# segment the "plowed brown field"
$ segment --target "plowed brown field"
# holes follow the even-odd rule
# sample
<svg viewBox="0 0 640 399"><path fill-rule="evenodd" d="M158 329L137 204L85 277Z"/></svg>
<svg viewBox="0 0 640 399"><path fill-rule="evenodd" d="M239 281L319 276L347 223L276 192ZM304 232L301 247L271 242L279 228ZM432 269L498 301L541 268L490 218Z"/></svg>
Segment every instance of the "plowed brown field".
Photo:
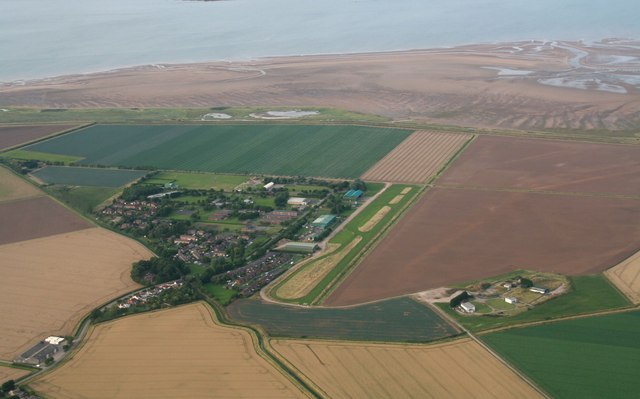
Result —
<svg viewBox="0 0 640 399"><path fill-rule="evenodd" d="M138 287L130 278L131 263L152 255L147 249L135 241L100 228L93 228L80 231L4 245L0 245L0 313L2 320L0 324L0 358L11 360L39 340L50 334L61 335L71 334L79 320L98 305Z"/></svg>
<svg viewBox="0 0 640 399"><path fill-rule="evenodd" d="M45 196L36 198L0 203L0 245L75 231L92 227L90 223L51 199Z"/></svg>
<svg viewBox="0 0 640 399"><path fill-rule="evenodd" d="M278 353L323 390L331 398L518 398L538 398L542 396L473 340L466 339L448 343L432 345L402 345L351 343L320 341L272 340L271 344Z"/></svg>
<svg viewBox="0 0 640 399"><path fill-rule="evenodd" d="M169 310L143 314L98 325L90 333L84 345L70 361L34 382L30 386L51 398L90 398L94 399L167 398L298 398L307 397L271 364L256 353L251 336L246 331L222 326L217 323L211 310L205 304L197 303Z"/></svg>
<svg viewBox="0 0 640 399"><path fill-rule="evenodd" d="M438 172L446 162L471 136L467 134L444 133L425 131L416 131L386 156L365 173L362 178L366 180L405 183L424 183Z"/></svg>
<svg viewBox="0 0 640 399"><path fill-rule="evenodd" d="M5 168L0 166L0 202L33 197L45 195L42 192L32 185L24 181Z"/></svg>
<svg viewBox="0 0 640 399"><path fill-rule="evenodd" d="M618 263L635 252L640 245L640 200L628 199L507 192L478 191L436 188L428 192L405 216L326 301L326 305L348 305L426 290L464 281L487 277L518 269L525 269L573 275L600 272Z"/></svg>
<svg viewBox="0 0 640 399"><path fill-rule="evenodd" d="M14 380L24 376L30 373L30 372L26 370L13 368L2 366L0 366L0 384L13 379Z"/></svg>
<svg viewBox="0 0 640 399"><path fill-rule="evenodd" d="M640 304L640 251L634 254L634 255L612 268L606 271L605 274L634 304Z"/></svg>
<svg viewBox="0 0 640 399"><path fill-rule="evenodd" d="M0 127L0 150L26 143L60 132L68 130L76 126L77 125L5 125Z"/></svg>
<svg viewBox="0 0 640 399"><path fill-rule="evenodd" d="M586 143L533 139L480 136L473 143L447 171L438 181L438 185L458 185L488 188L514 188L553 191L599 193L640 196L640 146L632 146Z"/></svg>

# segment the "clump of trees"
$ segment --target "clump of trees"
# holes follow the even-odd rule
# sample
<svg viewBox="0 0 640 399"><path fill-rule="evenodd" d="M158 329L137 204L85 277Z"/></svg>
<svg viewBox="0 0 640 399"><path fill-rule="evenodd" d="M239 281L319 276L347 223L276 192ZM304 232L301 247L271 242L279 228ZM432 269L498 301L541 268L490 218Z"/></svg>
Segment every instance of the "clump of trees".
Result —
<svg viewBox="0 0 640 399"><path fill-rule="evenodd" d="M142 284L157 284L168 281L179 279L185 276L189 273L189 269L182 261L175 259L154 257L148 260L142 260L134 263L131 273L132 280Z"/></svg>

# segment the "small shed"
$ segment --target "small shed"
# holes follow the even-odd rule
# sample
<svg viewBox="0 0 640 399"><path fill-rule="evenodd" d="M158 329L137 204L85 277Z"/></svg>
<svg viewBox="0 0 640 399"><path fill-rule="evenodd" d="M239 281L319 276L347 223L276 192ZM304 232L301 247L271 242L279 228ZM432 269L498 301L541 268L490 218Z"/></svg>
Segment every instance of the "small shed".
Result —
<svg viewBox="0 0 640 399"><path fill-rule="evenodd" d="M264 189L268 190L268 191L272 189L275 185L275 183L274 182L270 182L265 185L264 184Z"/></svg>
<svg viewBox="0 0 640 399"><path fill-rule="evenodd" d="M475 312L476 309L474 304L470 302L463 302L465 303L461 303L460 307L461 307L463 311L467 313L471 313Z"/></svg>
<svg viewBox="0 0 640 399"><path fill-rule="evenodd" d="M516 304L518 302L517 298L513 297L505 297L504 299L506 303L512 304Z"/></svg>

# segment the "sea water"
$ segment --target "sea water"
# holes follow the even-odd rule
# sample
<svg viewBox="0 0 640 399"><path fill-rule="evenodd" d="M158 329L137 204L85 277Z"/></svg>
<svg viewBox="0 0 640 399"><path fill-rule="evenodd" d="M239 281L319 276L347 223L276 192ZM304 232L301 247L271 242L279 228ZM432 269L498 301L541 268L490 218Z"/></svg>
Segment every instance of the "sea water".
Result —
<svg viewBox="0 0 640 399"><path fill-rule="evenodd" d="M299 0L249 0L203 1L163 0L0 0L0 80L5 82L74 73L84 73L137 65L247 59L267 56L365 52L442 47L464 44L538 39L591 41L611 37L640 38L640 0Z"/></svg>

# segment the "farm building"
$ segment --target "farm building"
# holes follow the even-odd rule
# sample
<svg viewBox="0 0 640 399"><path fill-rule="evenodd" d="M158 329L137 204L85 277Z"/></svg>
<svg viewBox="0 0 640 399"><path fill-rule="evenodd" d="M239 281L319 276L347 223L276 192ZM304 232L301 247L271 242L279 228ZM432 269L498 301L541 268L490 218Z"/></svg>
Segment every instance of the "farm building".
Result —
<svg viewBox="0 0 640 399"><path fill-rule="evenodd" d="M512 304L516 304L517 302L517 298L513 297L505 297L504 299L506 303Z"/></svg>
<svg viewBox="0 0 640 399"><path fill-rule="evenodd" d="M549 290L545 288L537 287L533 286L535 287L531 287L530 290L532 292L543 294L547 294L549 291Z"/></svg>
<svg viewBox="0 0 640 399"><path fill-rule="evenodd" d="M264 189L266 189L268 191L272 189L275 185L275 183L274 182L270 182L265 185L264 184Z"/></svg>
<svg viewBox="0 0 640 399"><path fill-rule="evenodd" d="M306 198L296 197L292 197L287 200L287 204L291 206L295 206L299 207L301 206L305 206L308 204L308 200Z"/></svg>
<svg viewBox="0 0 640 399"><path fill-rule="evenodd" d="M336 221L336 216L334 215L329 214L327 215L323 215L314 220L311 224L314 227L326 228L328 227Z"/></svg>
<svg viewBox="0 0 640 399"><path fill-rule="evenodd" d="M356 200L360 198L364 194L362 190L350 190L346 192L344 196L347 199L352 200Z"/></svg>
<svg viewBox="0 0 640 399"><path fill-rule="evenodd" d="M278 249L286 252L309 253L314 252L318 248L317 244L313 243L295 242L289 242Z"/></svg>
<svg viewBox="0 0 640 399"><path fill-rule="evenodd" d="M460 306L464 312L468 313L472 313L475 312L475 305L470 302L465 302L460 305Z"/></svg>

